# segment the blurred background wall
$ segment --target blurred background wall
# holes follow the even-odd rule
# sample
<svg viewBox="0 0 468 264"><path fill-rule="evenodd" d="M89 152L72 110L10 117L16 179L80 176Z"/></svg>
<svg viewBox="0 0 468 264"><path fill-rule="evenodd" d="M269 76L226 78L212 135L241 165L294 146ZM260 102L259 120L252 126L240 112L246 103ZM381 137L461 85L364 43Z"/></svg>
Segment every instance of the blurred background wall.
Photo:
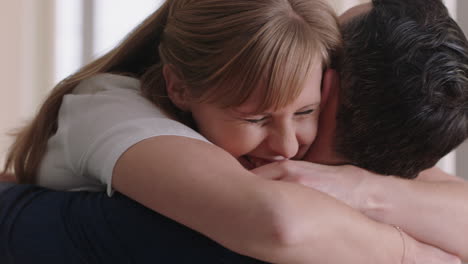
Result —
<svg viewBox="0 0 468 264"><path fill-rule="evenodd" d="M163 0L39 0L0 0L0 31L2 38L0 45L0 78L2 82L0 88L0 161L3 165L4 156L12 138L6 135L12 132L30 119L48 92L57 82L76 70L82 65L113 47L127 33L160 5ZM438 164L445 170L468 178L468 141ZM445 0L446 5L465 31L468 32L468 17L460 15L468 11L468 1L458 0ZM356 4L367 2L369 0L328 0L339 13Z"/></svg>

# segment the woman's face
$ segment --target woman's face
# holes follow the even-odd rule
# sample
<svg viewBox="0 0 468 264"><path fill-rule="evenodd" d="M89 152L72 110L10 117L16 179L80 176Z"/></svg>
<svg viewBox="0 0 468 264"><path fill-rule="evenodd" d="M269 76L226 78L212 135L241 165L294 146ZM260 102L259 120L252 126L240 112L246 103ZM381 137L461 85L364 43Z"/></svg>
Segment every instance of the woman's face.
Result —
<svg viewBox="0 0 468 264"><path fill-rule="evenodd" d="M243 105L233 108L223 109L213 104L197 103L191 105L191 111L200 133L216 145L226 150L236 158L248 169L252 169L274 161L286 159L301 159L315 138L318 124L322 71L321 64L317 65L306 81L301 93L295 101L281 109L268 111L262 114L252 114L263 100L258 93L254 93Z"/></svg>

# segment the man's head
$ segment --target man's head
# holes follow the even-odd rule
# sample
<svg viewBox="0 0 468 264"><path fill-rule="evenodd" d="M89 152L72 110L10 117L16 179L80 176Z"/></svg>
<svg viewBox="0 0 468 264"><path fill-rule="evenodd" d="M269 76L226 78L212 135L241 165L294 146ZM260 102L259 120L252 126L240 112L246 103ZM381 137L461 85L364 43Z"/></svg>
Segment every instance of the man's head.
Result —
<svg viewBox="0 0 468 264"><path fill-rule="evenodd" d="M462 142L468 137L468 43L460 28L449 16L448 12L441 0L374 0L372 8L360 14L348 16L342 26L344 48L337 66L341 81L336 119L334 150L343 160L356 165L384 175L396 175L408 178L414 177L421 171L434 165L442 157Z"/></svg>

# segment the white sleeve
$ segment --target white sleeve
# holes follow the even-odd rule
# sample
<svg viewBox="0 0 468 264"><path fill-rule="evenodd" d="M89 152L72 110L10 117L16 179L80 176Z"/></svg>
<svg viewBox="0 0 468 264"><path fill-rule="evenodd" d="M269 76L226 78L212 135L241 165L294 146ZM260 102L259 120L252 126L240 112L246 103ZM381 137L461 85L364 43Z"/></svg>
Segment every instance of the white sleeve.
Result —
<svg viewBox="0 0 468 264"><path fill-rule="evenodd" d="M155 106L136 91L129 89L112 89L112 91L103 91L93 94L71 94L64 97L59 117L59 130L64 132L65 145L68 146L65 152L75 173L96 179L106 185L109 196L112 192L112 177L114 166L121 155L133 145L145 139L163 135L173 135L193 138L209 142L205 138L195 131L179 122L169 119Z"/></svg>

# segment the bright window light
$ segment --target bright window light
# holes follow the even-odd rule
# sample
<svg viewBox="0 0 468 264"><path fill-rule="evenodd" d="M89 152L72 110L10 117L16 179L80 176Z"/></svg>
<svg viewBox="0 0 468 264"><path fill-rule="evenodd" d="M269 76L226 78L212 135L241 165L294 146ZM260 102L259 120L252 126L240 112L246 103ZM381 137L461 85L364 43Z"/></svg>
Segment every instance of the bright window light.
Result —
<svg viewBox="0 0 468 264"><path fill-rule="evenodd" d="M82 44L83 40L82 35L82 21L83 13L81 0L56 0L55 3L56 7L55 12L55 40L54 83L58 82L77 70L82 65L82 52L83 54Z"/></svg>
<svg viewBox="0 0 468 264"><path fill-rule="evenodd" d="M104 53L117 45L126 35L149 15L155 11L159 7L162 2L161 0L140 0L136 1L122 0L95 0L95 14L94 19L95 23L94 34L93 53L94 57L104 54Z"/></svg>

